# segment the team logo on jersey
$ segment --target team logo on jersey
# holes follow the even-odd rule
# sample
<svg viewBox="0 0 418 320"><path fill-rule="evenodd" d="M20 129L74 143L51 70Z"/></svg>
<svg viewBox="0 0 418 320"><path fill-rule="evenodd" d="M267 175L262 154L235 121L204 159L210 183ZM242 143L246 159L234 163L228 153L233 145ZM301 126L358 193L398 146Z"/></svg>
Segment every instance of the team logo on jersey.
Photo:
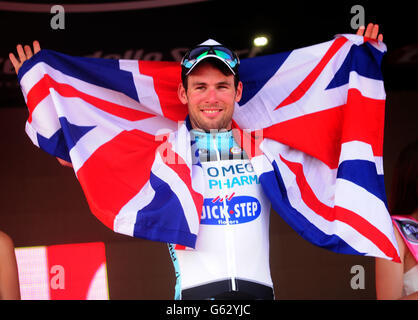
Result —
<svg viewBox="0 0 418 320"><path fill-rule="evenodd" d="M258 218L261 212L261 207L260 203L256 198L248 196L234 196L234 192L231 196L227 196L223 198L219 197L206 199L204 201L201 218L201 224L210 225L240 224L252 221Z"/></svg>

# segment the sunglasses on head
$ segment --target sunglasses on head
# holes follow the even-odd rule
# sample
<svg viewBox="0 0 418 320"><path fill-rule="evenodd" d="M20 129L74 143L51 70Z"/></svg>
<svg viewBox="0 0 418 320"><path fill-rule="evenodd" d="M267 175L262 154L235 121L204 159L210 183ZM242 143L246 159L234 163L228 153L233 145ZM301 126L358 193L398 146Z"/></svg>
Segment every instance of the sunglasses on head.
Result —
<svg viewBox="0 0 418 320"><path fill-rule="evenodd" d="M181 62L182 67L187 70L186 75L190 72L196 64L196 63L205 58L210 57L214 57L219 59L223 61L230 69L233 74L236 75L236 68L239 64L239 59L237 55L232 51L222 46L205 46L199 46L193 49L186 54L183 58Z"/></svg>

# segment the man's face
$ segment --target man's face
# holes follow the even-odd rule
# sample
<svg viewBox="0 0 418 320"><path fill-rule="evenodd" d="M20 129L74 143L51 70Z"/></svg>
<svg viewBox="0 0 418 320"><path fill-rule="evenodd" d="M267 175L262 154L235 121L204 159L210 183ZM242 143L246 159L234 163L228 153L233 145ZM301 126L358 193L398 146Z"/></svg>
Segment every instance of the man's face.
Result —
<svg viewBox="0 0 418 320"><path fill-rule="evenodd" d="M233 74L225 75L218 69L208 63L202 62L188 76L188 87L187 92L181 83L178 92L179 97L182 103L188 104L189 117L193 128L197 128L209 131L212 129L224 129L231 130L232 118L235 103L240 101L242 93L242 83L240 82L235 90Z"/></svg>

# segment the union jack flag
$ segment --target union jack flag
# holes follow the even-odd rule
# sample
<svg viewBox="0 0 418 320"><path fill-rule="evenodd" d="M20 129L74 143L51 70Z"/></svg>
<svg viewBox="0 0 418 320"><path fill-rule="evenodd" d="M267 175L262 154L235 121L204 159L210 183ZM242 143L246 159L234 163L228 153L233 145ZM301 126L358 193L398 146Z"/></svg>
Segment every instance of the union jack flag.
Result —
<svg viewBox="0 0 418 320"><path fill-rule="evenodd" d="M354 35L338 35L333 40L288 52L241 60L240 75L244 85L243 97L236 106L233 118L238 140L251 142L245 148L259 179L276 212L305 239L316 245L340 253L367 255L400 261L391 221L387 208L383 176L383 141L385 93L380 66L386 48L383 43ZM108 227L117 232L151 240L175 243L180 247L194 247L198 234L203 202L204 179L201 164L193 158L187 107L178 100L177 89L180 79L180 65L176 62L117 60L75 57L48 50L42 50L22 65L18 77L29 111L26 132L34 144L56 157L71 162L93 214Z"/></svg>

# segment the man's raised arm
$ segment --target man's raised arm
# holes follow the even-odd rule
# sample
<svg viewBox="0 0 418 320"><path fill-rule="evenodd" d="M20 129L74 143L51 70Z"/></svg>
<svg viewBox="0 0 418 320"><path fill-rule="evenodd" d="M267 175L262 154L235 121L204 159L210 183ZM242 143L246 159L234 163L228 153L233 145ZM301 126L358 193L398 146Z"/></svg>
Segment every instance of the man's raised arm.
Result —
<svg viewBox="0 0 418 320"><path fill-rule="evenodd" d="M21 44L17 44L16 49L18 58L13 54L15 53L9 53L9 57L14 67L16 74L18 74L18 72L23 63L27 60L31 58L34 54L38 53L41 49L39 42L37 40L33 41L33 52L32 49L29 45L22 46ZM61 165L69 167L73 167L71 163L66 161L59 158L57 158L58 161Z"/></svg>

